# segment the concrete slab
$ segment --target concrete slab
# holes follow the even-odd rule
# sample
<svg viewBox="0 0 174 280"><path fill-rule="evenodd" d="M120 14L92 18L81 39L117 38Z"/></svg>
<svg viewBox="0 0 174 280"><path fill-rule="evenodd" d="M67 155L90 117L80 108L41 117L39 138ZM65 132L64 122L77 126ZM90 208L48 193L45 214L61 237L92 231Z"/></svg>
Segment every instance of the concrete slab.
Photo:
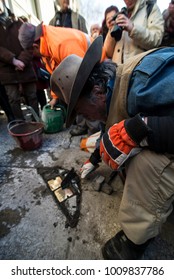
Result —
<svg viewBox="0 0 174 280"><path fill-rule="evenodd" d="M8 134L6 117L0 116L0 156L1 160L0 165L0 259L25 260L49 259L66 260L97 260L102 259L101 250L101 246L120 229L117 217L122 194L123 186L119 177L116 177L112 183L114 191L111 195L101 192L96 192L92 175L90 179L81 181L82 194L81 199L80 218L76 228L66 227L66 219L50 192L43 178L38 171L39 168L59 166L58 167L70 170L73 166L78 175L80 167L89 156L89 154L79 149L80 137L70 137L69 131L65 129L64 131L54 134L43 134L43 143L41 147L34 151L22 151L12 137ZM165 224L161 234L149 248L144 257L146 259L174 259L174 240L173 236L174 226L174 215L173 212ZM106 165L102 164L94 173L108 178L111 171Z"/></svg>

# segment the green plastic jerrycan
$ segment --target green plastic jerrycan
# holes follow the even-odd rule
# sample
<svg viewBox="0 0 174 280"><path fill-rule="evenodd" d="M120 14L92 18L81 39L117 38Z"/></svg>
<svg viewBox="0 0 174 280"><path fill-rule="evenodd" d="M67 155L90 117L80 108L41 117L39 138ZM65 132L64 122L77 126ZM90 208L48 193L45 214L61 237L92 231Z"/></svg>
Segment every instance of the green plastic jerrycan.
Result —
<svg viewBox="0 0 174 280"><path fill-rule="evenodd" d="M65 121L66 115L66 109L61 105L59 105L59 104L54 107L54 109L51 109L51 106L48 104L44 106L42 112L42 120L44 124L44 129L45 133L55 133L60 131L64 128L63 127Z"/></svg>

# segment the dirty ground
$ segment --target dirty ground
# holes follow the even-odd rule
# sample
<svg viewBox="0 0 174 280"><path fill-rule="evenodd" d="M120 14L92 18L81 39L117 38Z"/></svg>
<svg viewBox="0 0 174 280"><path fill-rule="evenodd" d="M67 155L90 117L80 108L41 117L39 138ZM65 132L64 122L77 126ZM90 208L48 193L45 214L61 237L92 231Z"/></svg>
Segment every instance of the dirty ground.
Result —
<svg viewBox="0 0 174 280"><path fill-rule="evenodd" d="M81 260L102 260L101 246L120 229L117 218L123 187L121 179L117 176L113 179L112 184L113 191L110 195L102 191L97 191L94 178L99 175L109 178L111 171L108 167L102 164L88 180L81 180L80 185L81 194L79 203L79 215L76 216L78 222L71 226L67 223L67 219L65 214L51 193L45 180L43 174L44 170L56 169L71 170L72 167L79 176L79 169L83 162L88 158L89 154L79 149L80 137L70 137L69 130L65 130L61 132L53 134L43 134L43 143L41 147L34 151L24 151L20 149L14 139L8 134L7 127L7 122L5 116L0 116L0 155L1 159L0 166L0 259L17 260ZM146 259L174 259L174 213L173 211L167 221L162 228L162 232L148 248L143 258ZM71 211L76 203L74 199L71 206Z"/></svg>

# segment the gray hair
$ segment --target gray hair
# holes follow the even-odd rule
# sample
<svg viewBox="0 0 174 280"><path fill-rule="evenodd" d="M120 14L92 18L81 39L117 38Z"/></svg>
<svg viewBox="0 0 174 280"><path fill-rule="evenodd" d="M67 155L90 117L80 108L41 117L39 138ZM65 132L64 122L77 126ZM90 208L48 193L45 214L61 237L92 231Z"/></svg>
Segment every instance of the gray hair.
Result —
<svg viewBox="0 0 174 280"><path fill-rule="evenodd" d="M89 98L90 97L90 93L95 85L100 85L98 86L102 87L103 91L106 91L107 83L110 79L115 77L116 75L116 69L117 65L113 62L111 60L107 60L100 63L96 64L91 73L83 89L83 97L84 95Z"/></svg>

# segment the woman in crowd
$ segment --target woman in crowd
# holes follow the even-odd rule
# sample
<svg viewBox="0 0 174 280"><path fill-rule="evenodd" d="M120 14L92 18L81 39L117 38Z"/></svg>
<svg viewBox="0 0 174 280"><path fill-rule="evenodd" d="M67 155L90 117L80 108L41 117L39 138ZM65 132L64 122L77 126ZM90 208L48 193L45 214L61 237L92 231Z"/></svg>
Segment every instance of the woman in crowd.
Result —
<svg viewBox="0 0 174 280"><path fill-rule="evenodd" d="M116 6L110 5L112 6L110 6L105 10L103 22L102 23L101 32L100 32L103 37L103 41L104 41L106 36L108 32L108 30L109 30L113 27L114 23L113 17L117 14L119 10L118 9Z"/></svg>

